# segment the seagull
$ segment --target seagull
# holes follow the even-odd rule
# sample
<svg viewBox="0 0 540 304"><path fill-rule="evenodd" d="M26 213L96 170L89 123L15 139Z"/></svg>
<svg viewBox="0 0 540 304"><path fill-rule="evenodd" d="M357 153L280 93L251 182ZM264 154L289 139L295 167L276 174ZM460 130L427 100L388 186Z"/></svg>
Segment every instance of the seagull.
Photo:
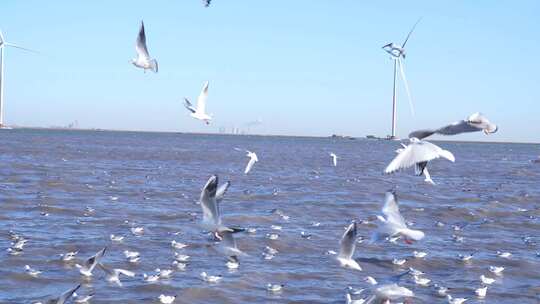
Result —
<svg viewBox="0 0 540 304"><path fill-rule="evenodd" d="M174 239L172 242L171 240L171 246L175 249L182 249L186 247L188 247L188 245L180 242L176 242Z"/></svg>
<svg viewBox="0 0 540 304"><path fill-rule="evenodd" d="M28 265L25 265L25 270L27 274L35 278L37 278L42 272L38 270L32 268Z"/></svg>
<svg viewBox="0 0 540 304"><path fill-rule="evenodd" d="M329 154L332 158L333 165L336 166L337 166L337 160L338 158L336 154L332 152L332 153Z"/></svg>
<svg viewBox="0 0 540 304"><path fill-rule="evenodd" d="M347 292L345 296L346 298L346 304L363 304L367 301L364 299L352 300L351 294Z"/></svg>
<svg viewBox="0 0 540 304"><path fill-rule="evenodd" d="M228 256L228 261L226 263L227 268L231 270L238 269L239 267L239 262L237 256L230 256L229 258Z"/></svg>
<svg viewBox="0 0 540 304"><path fill-rule="evenodd" d="M382 209L383 216L376 217L383 223L374 235L372 241L379 240L388 237L403 236L406 243L410 244L414 241L419 241L426 235L421 231L408 228L406 223L399 210L395 193L387 192L385 196L385 203Z"/></svg>
<svg viewBox="0 0 540 304"><path fill-rule="evenodd" d="M435 159L442 157L451 161L451 162L455 162L455 157L451 152L443 149L429 142L420 140L417 138L413 137L409 138L410 144L399 150L398 154L385 169L385 173L389 174L397 171L403 169L410 167L414 165L416 174L417 175L425 174L426 177L425 182L433 183L427 169L427 163Z"/></svg>
<svg viewBox="0 0 540 304"><path fill-rule="evenodd" d="M130 277L134 277L135 273L134 272L122 269L111 268L107 267L101 263L98 263L98 265L106 274L106 279L108 282L117 284L118 286L122 286L122 284L120 280L120 274Z"/></svg>
<svg viewBox="0 0 540 304"><path fill-rule="evenodd" d="M107 248L107 246L100 251L85 261L84 265L82 265L76 264L75 266L80 269L79 270L80 273L85 276L88 277L92 276L92 272L93 270L99 262L99 261L103 256L104 255Z"/></svg>
<svg viewBox="0 0 540 304"><path fill-rule="evenodd" d="M481 275L480 277L480 281L481 280L483 284L488 285L489 285L493 284L496 280L492 278L487 277L483 275Z"/></svg>
<svg viewBox="0 0 540 304"><path fill-rule="evenodd" d="M498 257L505 258L510 258L512 255L512 253L508 252L503 252L497 251L496 254Z"/></svg>
<svg viewBox="0 0 540 304"><path fill-rule="evenodd" d="M173 272L175 272L171 269L161 269L157 268L155 270L160 278L163 279L167 279L171 277Z"/></svg>
<svg viewBox="0 0 540 304"><path fill-rule="evenodd" d="M501 275L505 268L501 266L502 267L493 266L489 266L489 271L497 275Z"/></svg>
<svg viewBox="0 0 540 304"><path fill-rule="evenodd" d="M236 263L238 255L244 255L244 253L237 248L237 244L233 236L234 233L245 231L243 229L231 228L221 228L216 234L217 238L221 241L220 246L221 244L221 251L228 257L232 258Z"/></svg>
<svg viewBox="0 0 540 304"><path fill-rule="evenodd" d="M372 285L377 285L378 283L376 279L371 276L368 276L363 279L363 280L368 283Z"/></svg>
<svg viewBox="0 0 540 304"><path fill-rule="evenodd" d="M85 304L85 303L89 303L90 300L94 297L94 293L91 293L87 295L83 296L81 296L76 293L73 294L74 299L74 303Z"/></svg>
<svg viewBox="0 0 540 304"><path fill-rule="evenodd" d="M211 3L211 0L203 0L204 7L209 7Z"/></svg>
<svg viewBox="0 0 540 304"><path fill-rule="evenodd" d="M52 299L46 302L48 304L63 304L67 302L72 296L81 286L80 284L75 287L71 289L66 291L63 293L57 298Z"/></svg>
<svg viewBox="0 0 540 304"><path fill-rule="evenodd" d="M431 281L431 280L426 278L422 278L418 276L413 276L415 284L422 286L428 286L428 285Z"/></svg>
<svg viewBox="0 0 540 304"><path fill-rule="evenodd" d="M152 283L157 282L160 278L159 274L149 275L148 275L145 273L143 273L143 277L144 281L149 282L147 283Z"/></svg>
<svg viewBox="0 0 540 304"><path fill-rule="evenodd" d="M110 235L110 240L114 242L122 242L124 240L124 236L117 236L113 234Z"/></svg>
<svg viewBox="0 0 540 304"><path fill-rule="evenodd" d="M487 293L488 286L484 286L475 290L475 294L476 294L478 298L485 298Z"/></svg>
<svg viewBox="0 0 540 304"><path fill-rule="evenodd" d="M168 296L161 294L158 298L162 304L170 304L174 302L177 296L176 295L172 296Z"/></svg>
<svg viewBox="0 0 540 304"><path fill-rule="evenodd" d="M135 48L137 53L137 58L131 60L131 63L137 67L143 69L146 73L146 70L151 70L155 73L159 72L158 71L158 64L155 59L151 59L147 48L145 30L143 21L141 21L141 26L137 37L136 44Z"/></svg>
<svg viewBox="0 0 540 304"><path fill-rule="evenodd" d="M415 138L422 139L430 136L434 134L445 135L454 135L463 133L472 132L483 131L487 135L497 132L498 128L495 124L491 123L487 118L480 113L475 113L471 115L465 120L462 120L440 128L435 130L421 130L415 131L409 134L409 138Z"/></svg>
<svg viewBox="0 0 540 304"><path fill-rule="evenodd" d="M209 126L212 116L206 113L206 104L208 96L208 88L210 82L206 81L200 94L197 100L197 107L195 108L192 104L187 97L184 97L184 106L191 112L190 116L196 119L203 121Z"/></svg>
<svg viewBox="0 0 540 304"><path fill-rule="evenodd" d="M466 300L467 302L467 298L454 298L450 295L447 295L447 299L449 304L461 304L465 302Z"/></svg>
<svg viewBox="0 0 540 304"><path fill-rule="evenodd" d="M278 293L276 292L281 292L283 288L286 285L282 284L274 284L268 283L267 285L267 289L268 291Z"/></svg>
<svg viewBox="0 0 540 304"><path fill-rule="evenodd" d="M136 251L132 251L126 250L123 253L127 260L131 263L135 263L139 261L140 259L140 253Z"/></svg>
<svg viewBox="0 0 540 304"><path fill-rule="evenodd" d="M199 199L203 214L202 226L209 231L215 232L222 228L221 219L219 207L216 197L218 185L218 175L212 175L204 186Z"/></svg>
<svg viewBox="0 0 540 304"><path fill-rule="evenodd" d="M64 254L60 254L62 261L67 262L73 260L78 253L78 251L74 251L76 252L68 252Z"/></svg>
<svg viewBox="0 0 540 304"><path fill-rule="evenodd" d="M395 284L389 284L383 285L379 287L374 290L374 294L368 299L367 303L379 303L377 300L380 300L380 304L386 301L393 301L405 297L414 297L414 293L410 290L404 287L402 287L394 283Z"/></svg>
<svg viewBox="0 0 540 304"><path fill-rule="evenodd" d="M144 228L142 227L133 227L129 230L131 230L132 234L136 236L140 236L144 234Z"/></svg>
<svg viewBox="0 0 540 304"><path fill-rule="evenodd" d="M419 251L421 252L417 251L414 251L413 254L414 257L417 258L423 258L428 255L427 254L426 252Z"/></svg>
<svg viewBox="0 0 540 304"><path fill-rule="evenodd" d="M357 225L354 220L348 227L344 234L343 234L342 238L340 242L341 247L337 259L342 267L345 267L361 271L362 269L360 266L352 257L354 253L356 245L357 229Z"/></svg>
<svg viewBox="0 0 540 304"><path fill-rule="evenodd" d="M213 276L209 275L205 272L201 272L201 274L200 275L203 280L210 283L215 283L219 282L222 278L223 277L219 275L217 276Z"/></svg>
<svg viewBox="0 0 540 304"><path fill-rule="evenodd" d="M248 174L251 170L256 161L257 162L258 162L258 158L256 154L256 153L246 150L246 156L250 158L250 159L244 171L244 174Z"/></svg>

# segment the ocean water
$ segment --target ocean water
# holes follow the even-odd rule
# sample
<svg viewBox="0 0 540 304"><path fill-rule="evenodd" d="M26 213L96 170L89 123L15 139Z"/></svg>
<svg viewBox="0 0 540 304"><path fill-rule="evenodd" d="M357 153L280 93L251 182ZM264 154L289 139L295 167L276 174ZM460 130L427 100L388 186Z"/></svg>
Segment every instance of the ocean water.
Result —
<svg viewBox="0 0 540 304"><path fill-rule="evenodd" d="M30 303L41 301L82 283L81 294L96 293L90 303L158 303L159 294L178 295L175 303L345 303L346 286L370 288L362 279L369 275L382 282L412 267L421 270L434 283L449 287L453 296L470 298L467 303L540 303L540 209L540 164L532 162L540 153L540 145L446 142L436 144L455 153L456 163L438 159L429 165L436 187L426 184L410 170L392 175L383 175L382 170L394 156L399 144L391 141L280 137L201 135L156 133L30 130L2 130L0 157L0 303ZM329 250L339 251L339 240L350 220L358 220L359 236L368 239L376 227L375 217L380 211L386 190L396 190L404 218L426 233L426 238L411 245L403 242L372 244L367 240L357 245L355 256L364 271L340 268ZM201 189L212 174L217 174L222 182L229 180L232 184L221 205L224 222L232 227L257 228L256 234L240 233L235 235L239 248L247 254L241 257L239 270L229 271L225 265L226 260L211 237L200 228L201 209L197 202ZM58 254L78 250L77 259L86 259L106 246L107 251L102 261L105 265L128 269L138 274L133 278L124 278L122 288L108 283L99 268L90 280L82 278L74 264L61 261ZM175 271L171 278L152 283L144 282L142 274L173 267L174 251L191 256L185 271ZM417 286L409 275L399 282L416 293L409 303L446 303L445 299L436 296L433 287ZM10 230L28 241L21 255L9 256ZM475 297L473 290L481 286L479 278L482 274L496 278L483 301ZM249 175L242 174L247 161L245 153L236 151L235 147L255 151L260 159ZM139 251L142 259L136 264L126 262L123 250ZM212 284L199 279L201 271L222 276L221 282ZM285 284L282 293L272 293L265 289L268 283ZM272 260L265 260L262 255L268 245L279 251ZM43 272L36 278L24 273L26 264ZM490 265L506 267L501 277L488 272ZM129 230L135 226L144 226L145 234L136 237ZM174 240L188 244L185 249L174 250L169 243ZM473 259L467 263L460 261L456 255L474 253ZM338 167L332 167L329 151L339 155ZM126 236L122 243L111 242L109 234ZM510 259L497 257L497 250L512 252ZM413 258L415 250L429 253L424 259ZM392 265L394 257L408 260L401 266ZM267 239L267 233L279 233L278 240ZM281 231L271 230L271 225L283 226ZM301 231L312 235L310 239L301 237ZM463 237L460 243L452 235Z"/></svg>

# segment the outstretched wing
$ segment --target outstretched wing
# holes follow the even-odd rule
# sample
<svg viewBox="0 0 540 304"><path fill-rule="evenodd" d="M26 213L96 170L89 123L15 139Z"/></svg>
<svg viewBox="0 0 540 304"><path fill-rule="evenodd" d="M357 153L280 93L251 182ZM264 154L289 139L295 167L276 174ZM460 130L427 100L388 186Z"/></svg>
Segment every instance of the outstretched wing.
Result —
<svg viewBox="0 0 540 304"><path fill-rule="evenodd" d="M446 158L454 162L454 156L448 151L444 150L437 146L433 144L426 141L414 141L400 152L391 162L385 169L385 173L390 173L406 168L410 167L418 163L423 162L430 161L437 158L442 157Z"/></svg>
<svg viewBox="0 0 540 304"><path fill-rule="evenodd" d="M393 224L400 227L407 227L404 219L400 213L395 194L391 192L387 192L385 195L385 202L382 209L382 213L386 216L387 223Z"/></svg>
<svg viewBox="0 0 540 304"><path fill-rule="evenodd" d="M218 184L218 179L217 175L214 175L209 178L201 193L200 201L203 212L203 216L204 220L209 220L216 224L220 224L220 217L218 205L216 200L216 196Z"/></svg>
<svg viewBox="0 0 540 304"><path fill-rule="evenodd" d="M349 226L343 235L340 242L340 250L339 257L347 259L349 259L353 256L356 245L357 228L357 224L353 221Z"/></svg>
<svg viewBox="0 0 540 304"><path fill-rule="evenodd" d="M56 302L56 304L64 304L81 286L80 284L75 287L69 290L68 290L61 295Z"/></svg>
<svg viewBox="0 0 540 304"><path fill-rule="evenodd" d="M219 203L222 200L228 189L231 183L232 182L228 181L227 182L223 184L220 186L219 187L216 192L216 199Z"/></svg>
<svg viewBox="0 0 540 304"><path fill-rule="evenodd" d="M202 113L206 113L206 105L208 94L208 89L209 83L210 82L206 81L200 94L197 100L197 112Z"/></svg>
<svg viewBox="0 0 540 304"><path fill-rule="evenodd" d="M475 126L467 121L463 120L456 122L438 129L435 131L437 134L446 135L454 135L462 133L481 131L482 129Z"/></svg>
<svg viewBox="0 0 540 304"><path fill-rule="evenodd" d="M93 256L88 259L85 263L86 268L91 272L95 267L99 261L103 256L104 255L107 248L106 247L104 248Z"/></svg>
<svg viewBox="0 0 540 304"><path fill-rule="evenodd" d="M138 36L137 35L136 46L136 51L139 57L149 58L150 57L147 49L145 31L144 25L143 21L141 21L141 25Z"/></svg>

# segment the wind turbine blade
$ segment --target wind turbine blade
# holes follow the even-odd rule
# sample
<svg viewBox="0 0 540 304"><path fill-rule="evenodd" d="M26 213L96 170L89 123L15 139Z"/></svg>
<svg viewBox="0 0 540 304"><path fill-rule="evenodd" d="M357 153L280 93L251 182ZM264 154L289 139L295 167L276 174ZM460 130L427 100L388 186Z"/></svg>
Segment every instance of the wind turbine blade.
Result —
<svg viewBox="0 0 540 304"><path fill-rule="evenodd" d="M413 26L406 38L404 42L401 47L404 48L405 48L405 46L408 40L415 29L415 28L420 21L421 21L422 17L421 16Z"/></svg>
<svg viewBox="0 0 540 304"><path fill-rule="evenodd" d="M15 44L9 43L5 43L5 46L8 46L24 50L30 52L34 53L38 53L37 51L30 49L19 46Z"/></svg>
<svg viewBox="0 0 540 304"><path fill-rule="evenodd" d="M411 112L414 117L415 115L415 113L413 104L409 88L407 80L405 74L401 58L397 58L401 76L404 82L405 87L409 102Z"/></svg>

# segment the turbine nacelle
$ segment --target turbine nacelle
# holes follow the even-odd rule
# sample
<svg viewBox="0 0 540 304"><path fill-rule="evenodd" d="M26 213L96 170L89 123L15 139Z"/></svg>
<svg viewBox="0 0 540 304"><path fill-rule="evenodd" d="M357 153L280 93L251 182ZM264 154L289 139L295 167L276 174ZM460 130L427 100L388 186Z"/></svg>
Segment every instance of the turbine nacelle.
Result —
<svg viewBox="0 0 540 304"><path fill-rule="evenodd" d="M388 53L393 57L395 58L399 58L401 55L404 59L405 57L405 49L399 45L394 43L390 43L386 45L381 48L386 51Z"/></svg>

